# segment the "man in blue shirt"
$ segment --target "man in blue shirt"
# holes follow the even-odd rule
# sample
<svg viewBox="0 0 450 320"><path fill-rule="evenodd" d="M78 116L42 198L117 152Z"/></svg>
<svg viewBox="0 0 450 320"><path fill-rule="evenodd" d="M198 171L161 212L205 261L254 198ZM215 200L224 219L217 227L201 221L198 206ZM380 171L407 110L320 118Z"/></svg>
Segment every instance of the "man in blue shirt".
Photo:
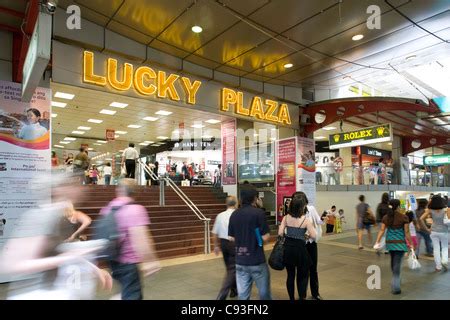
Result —
<svg viewBox="0 0 450 320"><path fill-rule="evenodd" d="M257 196L257 192L254 187L248 186L241 190L240 195L242 207L234 211L230 218L228 234L230 241L235 241L236 257L236 277L239 300L249 300L253 282L257 285L260 300L271 300L270 281L270 275L264 254L263 243L269 240L270 232L266 219L264 211L260 209L256 208Z"/></svg>

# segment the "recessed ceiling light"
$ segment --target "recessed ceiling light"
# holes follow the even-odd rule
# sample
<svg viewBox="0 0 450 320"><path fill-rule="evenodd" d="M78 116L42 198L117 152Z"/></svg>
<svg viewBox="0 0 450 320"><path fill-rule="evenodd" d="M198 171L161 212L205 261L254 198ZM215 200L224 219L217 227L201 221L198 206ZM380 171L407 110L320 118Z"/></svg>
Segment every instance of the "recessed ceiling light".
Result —
<svg viewBox="0 0 450 320"><path fill-rule="evenodd" d="M127 134L127 131L115 131L115 133L122 135Z"/></svg>
<svg viewBox="0 0 450 320"><path fill-rule="evenodd" d="M164 140L168 139L168 137L164 136L158 136L157 139Z"/></svg>
<svg viewBox="0 0 450 320"><path fill-rule="evenodd" d="M95 123L97 123L98 124L103 122L103 120L93 119L89 119L88 122Z"/></svg>
<svg viewBox="0 0 450 320"><path fill-rule="evenodd" d="M56 118L58 115L59 114L53 113L51 115L52 118Z"/></svg>
<svg viewBox="0 0 450 320"><path fill-rule="evenodd" d="M191 30L195 33L201 33L203 31L202 27L196 25L192 27Z"/></svg>
<svg viewBox="0 0 450 320"><path fill-rule="evenodd" d="M101 146L103 145L99 143L95 143L92 145Z"/></svg>
<svg viewBox="0 0 450 320"><path fill-rule="evenodd" d="M324 136L318 136L316 137L314 138L316 139L321 140L324 139L328 139Z"/></svg>
<svg viewBox="0 0 450 320"><path fill-rule="evenodd" d="M64 140L67 141L75 141L76 139L77 138L69 137L65 137Z"/></svg>
<svg viewBox="0 0 450 320"><path fill-rule="evenodd" d="M284 64L284 68L289 69L287 68L292 68L293 66L293 64L291 63L286 63L288 64Z"/></svg>
<svg viewBox="0 0 450 320"><path fill-rule="evenodd" d="M81 135L85 133L84 131L78 131L76 130L71 132L74 134L78 134Z"/></svg>
<svg viewBox="0 0 450 320"><path fill-rule="evenodd" d="M136 128L141 128L141 126L139 125L132 124L128 125L129 128L133 128L138 129Z"/></svg>
<svg viewBox="0 0 450 320"><path fill-rule="evenodd" d="M72 142L68 141L61 141L58 143L63 144L69 144Z"/></svg>
<svg viewBox="0 0 450 320"><path fill-rule="evenodd" d="M143 120L150 121L155 121L159 119L160 118L154 117L147 116L149 117L144 117Z"/></svg>
<svg viewBox="0 0 450 320"><path fill-rule="evenodd" d="M60 92L56 92L55 95L56 98L60 98L64 99L71 100L73 99L75 95L73 94L66 93Z"/></svg>
<svg viewBox="0 0 450 320"><path fill-rule="evenodd" d="M54 147L61 148L66 148L64 146L58 145L54 145Z"/></svg>
<svg viewBox="0 0 450 320"><path fill-rule="evenodd" d="M54 101L52 101L51 104L52 106L61 108L65 108L67 105L67 103L60 102Z"/></svg>
<svg viewBox="0 0 450 320"><path fill-rule="evenodd" d="M171 114L174 112L164 111L166 110L161 110L154 113L156 114L166 116Z"/></svg>
<svg viewBox="0 0 450 320"><path fill-rule="evenodd" d="M125 103L113 102L109 105L112 107L120 108L124 108L128 106L129 105Z"/></svg>
<svg viewBox="0 0 450 320"><path fill-rule="evenodd" d="M117 111L110 110L106 109L102 109L99 113L103 114L114 115Z"/></svg>
<svg viewBox="0 0 450 320"><path fill-rule="evenodd" d="M409 56L408 56L404 59L407 61L414 60L416 57L416 55L411 55Z"/></svg>
<svg viewBox="0 0 450 320"><path fill-rule="evenodd" d="M83 130L86 131L91 130L91 127L81 126L78 127L79 130Z"/></svg>
<svg viewBox="0 0 450 320"><path fill-rule="evenodd" d="M97 140L98 143L103 143L103 144L107 143L107 141L101 140Z"/></svg>
<svg viewBox="0 0 450 320"><path fill-rule="evenodd" d="M219 120L214 119L211 119L204 121L211 124L216 124L222 122Z"/></svg>
<svg viewBox="0 0 450 320"><path fill-rule="evenodd" d="M358 41L364 38L364 35L360 34L356 34L358 35L354 35L352 38L353 41Z"/></svg>
<svg viewBox="0 0 450 320"><path fill-rule="evenodd" d="M328 131L337 129L336 128L336 127L329 126L331 127L325 127L321 129Z"/></svg>
<svg viewBox="0 0 450 320"><path fill-rule="evenodd" d="M195 128L199 129L204 127L204 125L200 124L195 124L190 127Z"/></svg>

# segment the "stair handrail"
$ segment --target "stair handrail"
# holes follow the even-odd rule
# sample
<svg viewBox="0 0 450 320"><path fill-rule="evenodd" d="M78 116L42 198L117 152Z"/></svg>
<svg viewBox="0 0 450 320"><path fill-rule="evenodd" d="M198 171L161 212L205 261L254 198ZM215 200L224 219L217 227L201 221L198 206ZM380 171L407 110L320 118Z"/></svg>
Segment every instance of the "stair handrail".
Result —
<svg viewBox="0 0 450 320"><path fill-rule="evenodd" d="M151 169L151 168L140 159L138 159L138 163L143 166L144 170L152 179L157 181L160 180L167 182L167 184L195 214L199 220L203 221L205 227L204 236L205 254L210 254L210 246L211 242L210 237L210 223L211 219L206 217L190 199L176 184L173 180L168 177L158 177Z"/></svg>

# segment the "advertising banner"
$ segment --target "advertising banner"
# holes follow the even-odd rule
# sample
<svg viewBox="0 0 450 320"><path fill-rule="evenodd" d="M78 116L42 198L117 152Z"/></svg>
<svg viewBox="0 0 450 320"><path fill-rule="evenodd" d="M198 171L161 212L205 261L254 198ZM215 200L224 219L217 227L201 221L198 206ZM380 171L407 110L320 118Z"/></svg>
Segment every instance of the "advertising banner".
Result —
<svg viewBox="0 0 450 320"><path fill-rule="evenodd" d="M46 173L50 173L51 165L49 145L50 141L50 117L51 89L37 88L28 104L21 101L22 91L21 84L10 82L0 81L0 218L2 225L0 236L0 247L8 237L18 221L19 217L23 212L50 201L50 189L45 179L38 179Z"/></svg>
<svg viewBox="0 0 450 320"><path fill-rule="evenodd" d="M409 159L406 157L400 157L400 175L401 185L410 185L410 178L409 163Z"/></svg>
<svg viewBox="0 0 450 320"><path fill-rule="evenodd" d="M223 122L221 126L222 144L222 185L233 185L237 183L236 174L236 120L234 119L229 121Z"/></svg>
<svg viewBox="0 0 450 320"><path fill-rule="evenodd" d="M305 193L308 199L310 205L314 205L315 203L316 190L315 171L315 143L313 139L306 138L302 137L297 137L297 170L296 191L301 191Z"/></svg>
<svg viewBox="0 0 450 320"><path fill-rule="evenodd" d="M382 142L392 141L392 129L390 124L377 125L379 126L370 127L348 132L338 133L329 136L329 140L330 150L342 148L347 147L358 146Z"/></svg>
<svg viewBox="0 0 450 320"><path fill-rule="evenodd" d="M276 188L277 218L278 222L281 222L291 199L291 195L296 191L296 139L294 137L277 141L276 146L276 153L277 157L276 164Z"/></svg>

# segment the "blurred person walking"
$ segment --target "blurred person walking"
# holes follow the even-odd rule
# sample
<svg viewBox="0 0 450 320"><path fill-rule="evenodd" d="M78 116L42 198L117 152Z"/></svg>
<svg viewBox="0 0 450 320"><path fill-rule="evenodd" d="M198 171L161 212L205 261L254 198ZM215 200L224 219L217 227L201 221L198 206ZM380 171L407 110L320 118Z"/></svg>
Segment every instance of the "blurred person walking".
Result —
<svg viewBox="0 0 450 320"><path fill-rule="evenodd" d="M103 169L103 173L105 182L106 183L104 184L109 186L111 182L112 171L111 164L109 161L104 167Z"/></svg>
<svg viewBox="0 0 450 320"><path fill-rule="evenodd" d="M383 217L388 213L390 209L389 206L389 200L390 202L389 194L385 192L382 195L381 201L378 205L376 211L376 219L377 223L381 224ZM380 250L377 251L378 255L384 249L385 249L385 235L383 235L383 236L380 243ZM388 253L387 249L384 253ZM380 231L381 229L381 225L380 226Z"/></svg>
<svg viewBox="0 0 450 320"><path fill-rule="evenodd" d="M426 248L426 252L425 256L432 257L433 255L433 244L430 235L430 229L431 225L427 226L426 221L421 219L422 216L425 212L429 202L425 199L417 199L418 207L415 213L418 224L417 225L417 236L418 244L416 248L416 256L419 257L421 241L423 238Z"/></svg>
<svg viewBox="0 0 450 320"><path fill-rule="evenodd" d="M78 176L80 180L80 185L81 183L82 185L85 180L85 172L89 167L89 163L90 161L87 153L85 149L84 148L80 148L78 153L75 157L73 163L73 172Z"/></svg>
<svg viewBox="0 0 450 320"><path fill-rule="evenodd" d="M216 218L212 232L214 235L214 251L217 256L221 250L227 273L217 298L217 300L225 300L230 292L230 297L234 297L237 295L236 274L235 248L234 243L229 240L228 235L229 221L232 213L237 209L238 205L236 197L232 196L228 196L226 199L227 210L219 214Z"/></svg>
<svg viewBox="0 0 450 320"><path fill-rule="evenodd" d="M59 160L57 156L55 151L52 151L51 154L51 164L52 168L55 168L59 166Z"/></svg>
<svg viewBox="0 0 450 320"><path fill-rule="evenodd" d="M240 193L241 203L241 207L233 212L230 218L228 234L230 240L235 243L236 261L236 277L239 300L250 300L252 285L255 282L261 300L272 300L270 285L270 275L264 252L263 244L269 240L270 234L270 230L266 220L265 213L260 209L256 208L257 192L253 186L249 185L242 189Z"/></svg>
<svg viewBox="0 0 450 320"><path fill-rule="evenodd" d="M134 179L135 177L136 165L136 161L139 157L139 154L135 147L134 143L129 143L129 147L128 147L123 151L122 158L121 167L125 166L126 170L126 176L124 177Z"/></svg>
<svg viewBox="0 0 450 320"><path fill-rule="evenodd" d="M306 217L307 205L305 197L296 197L291 200L289 212L283 219L279 227L278 234L280 236L285 237L284 248L284 262L287 272L286 287L291 301L295 301L295 279L297 284L297 290L300 300L304 300L306 297L308 281L308 271L311 263L306 249L305 236L306 231L308 231L310 238L316 238L316 232L311 221Z"/></svg>
<svg viewBox="0 0 450 320"><path fill-rule="evenodd" d="M364 249L362 242L364 228L367 230L367 235L370 248L372 244L371 225L375 223L375 218L373 213L369 205L365 203L365 196L360 194L359 199L360 203L356 207L356 226L358 237L358 246L359 250Z"/></svg>
<svg viewBox="0 0 450 320"><path fill-rule="evenodd" d="M113 278L119 282L121 287L121 300L143 300L142 286L143 287L140 273L142 272L143 276L148 276L156 272L160 269L160 265L155 253L154 244L150 231L148 227L150 223L148 213L145 207L134 203L133 197L135 193L136 183L135 179L122 179L116 188L116 198L111 201L107 206L100 211L100 215L104 216L113 214L113 220L116 224L117 231L120 236L120 247L117 260L107 258L111 268Z"/></svg>
<svg viewBox="0 0 450 320"><path fill-rule="evenodd" d="M436 272L440 272L442 269L447 272L448 268L448 227L444 221L445 220L450 219L450 210L448 210L443 198L439 195L434 195L428 205L428 210L422 215L420 219L424 222L428 217L432 218L433 222L430 229L428 230L431 234L431 239L433 243L434 257L435 262L436 266Z"/></svg>
<svg viewBox="0 0 450 320"><path fill-rule="evenodd" d="M400 202L397 198L390 200L390 209L383 218L382 221L381 229L378 234L375 246L374 246L377 250L380 246L380 240L386 231L386 248L389 252L391 256L391 268L393 275L391 286L391 292L396 295L401 293L401 267L403 258L408 249L406 241L407 241L411 244L410 248L414 251L413 243L410 235L409 222L408 217L400 212Z"/></svg>

